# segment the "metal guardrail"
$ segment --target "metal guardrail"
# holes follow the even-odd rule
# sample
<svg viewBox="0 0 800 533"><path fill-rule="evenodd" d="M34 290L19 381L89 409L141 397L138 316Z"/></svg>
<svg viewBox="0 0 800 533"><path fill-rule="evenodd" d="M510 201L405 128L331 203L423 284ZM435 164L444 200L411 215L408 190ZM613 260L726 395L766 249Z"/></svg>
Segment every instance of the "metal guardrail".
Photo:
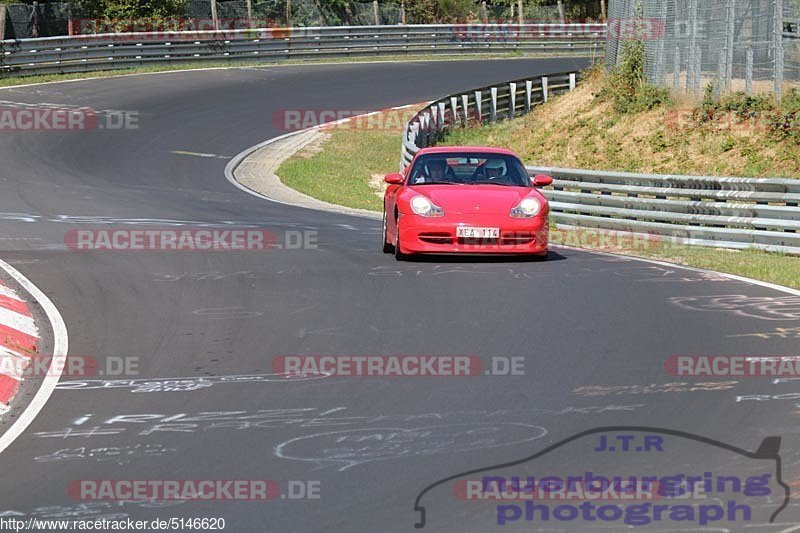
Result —
<svg viewBox="0 0 800 533"><path fill-rule="evenodd" d="M550 199L551 219L562 227L585 227L661 236L670 241L685 244L741 249L753 248L800 256L800 180L674 175L658 175L528 166L529 173L554 176L553 186L542 191ZM407 167L419 149L439 142L448 130L472 123L480 124L520 116L552 95L573 90L579 75L575 71L539 78L518 80L449 96L434 102L416 113L405 127L401 151L401 170Z"/></svg>
<svg viewBox="0 0 800 533"><path fill-rule="evenodd" d="M481 123L513 118L528 113L534 105L546 101L551 96L569 91L575 88L578 78L578 72L516 80L498 85L484 87L451 96L432 102L413 116L406 125L401 150L400 170L409 164L418 150L423 147L430 146L441 140L448 130L474 122Z"/></svg>
<svg viewBox="0 0 800 533"><path fill-rule="evenodd" d="M90 35L0 41L0 75L21 75L97 71L153 64L177 64L193 61L270 61L324 58L344 58L362 56L498 53L599 54L605 45L606 24L532 24L526 25L490 24L456 24L452 25L423 25L273 28L245 30L138 33Z"/></svg>

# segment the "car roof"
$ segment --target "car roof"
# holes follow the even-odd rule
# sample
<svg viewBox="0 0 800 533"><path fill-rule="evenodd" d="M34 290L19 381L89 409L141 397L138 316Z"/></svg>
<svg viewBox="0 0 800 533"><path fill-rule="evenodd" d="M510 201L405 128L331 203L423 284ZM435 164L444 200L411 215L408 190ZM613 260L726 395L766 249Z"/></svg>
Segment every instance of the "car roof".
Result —
<svg viewBox="0 0 800 533"><path fill-rule="evenodd" d="M464 153L474 153L491 154L508 155L518 157L513 151L507 149L492 147L470 146L439 146L435 147L424 148L418 151L418 155L431 154Z"/></svg>

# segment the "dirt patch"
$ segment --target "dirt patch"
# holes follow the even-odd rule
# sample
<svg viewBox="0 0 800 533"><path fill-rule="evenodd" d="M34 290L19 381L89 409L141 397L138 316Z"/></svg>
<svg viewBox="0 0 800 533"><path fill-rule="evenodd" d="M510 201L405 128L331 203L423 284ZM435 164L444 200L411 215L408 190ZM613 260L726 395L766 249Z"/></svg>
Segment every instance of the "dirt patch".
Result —
<svg viewBox="0 0 800 533"><path fill-rule="evenodd" d="M323 151L323 145L330 137L330 133L322 133L318 136L295 155L305 159L310 159L315 155Z"/></svg>
<svg viewBox="0 0 800 533"><path fill-rule="evenodd" d="M385 191L387 187L383 174L372 174L368 184L374 190L374 194L381 199L383 199Z"/></svg>

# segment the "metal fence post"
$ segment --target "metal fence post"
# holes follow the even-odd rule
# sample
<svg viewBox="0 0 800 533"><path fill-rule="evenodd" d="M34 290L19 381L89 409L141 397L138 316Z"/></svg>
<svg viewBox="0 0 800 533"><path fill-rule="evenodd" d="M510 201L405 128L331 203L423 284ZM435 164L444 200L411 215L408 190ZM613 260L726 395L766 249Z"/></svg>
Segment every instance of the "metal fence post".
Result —
<svg viewBox="0 0 800 533"><path fill-rule="evenodd" d="M667 60L666 58L667 50L665 41L666 35L658 35L657 40L655 54L655 59L656 65L651 71L653 76L650 80L652 83L659 84L665 83L666 64ZM666 26L668 11L668 0L661 0L660 18L658 20L657 24ZM656 38L656 34L652 33L648 38ZM651 29L652 27L654 21L651 21Z"/></svg>
<svg viewBox="0 0 800 533"><path fill-rule="evenodd" d="M34 0L31 6L31 13L29 22L30 26L30 31L31 37L35 38L40 37L40 29L39 10L38 1Z"/></svg>
<svg viewBox="0 0 800 533"><path fill-rule="evenodd" d="M476 117L479 123L483 121L482 108L482 91L476 90L474 93L476 113Z"/></svg>
<svg viewBox="0 0 800 533"><path fill-rule="evenodd" d="M429 136L429 140L435 132L438 136L439 127L438 108L434 104L429 107L430 114L430 118L429 129L430 131Z"/></svg>
<svg viewBox="0 0 800 533"><path fill-rule="evenodd" d="M745 92L748 96L752 94L753 70L753 63L754 59L753 52L752 48L748 47L746 51L745 86Z"/></svg>
<svg viewBox="0 0 800 533"><path fill-rule="evenodd" d="M497 87L491 87L490 90L491 97L490 106L490 114L489 121L494 123L497 119Z"/></svg>
<svg viewBox="0 0 800 533"><path fill-rule="evenodd" d="M700 92L702 75L702 50L698 48L695 51L695 63L693 69L692 91L696 94Z"/></svg>
<svg viewBox="0 0 800 533"><path fill-rule="evenodd" d="M532 94L533 80L525 80L525 113L530 112L532 105Z"/></svg>
<svg viewBox="0 0 800 533"><path fill-rule="evenodd" d="M575 74L574 72L569 74L569 90L571 91L575 90L577 81L576 78L576 72Z"/></svg>
<svg viewBox="0 0 800 533"><path fill-rule="evenodd" d="M718 97L724 92L725 88L725 77L727 68L726 65L727 56L727 52L724 48L719 50L719 54L717 74L714 90L714 94Z"/></svg>
<svg viewBox="0 0 800 533"><path fill-rule="evenodd" d="M509 119L513 118L516 114L516 90L517 84L513 82L509 82L509 112L508 117Z"/></svg>
<svg viewBox="0 0 800 533"><path fill-rule="evenodd" d="M377 0L373 0L373 4L374 20L376 26L380 25L381 23L380 16L379 5Z"/></svg>
<svg viewBox="0 0 800 533"><path fill-rule="evenodd" d="M679 43L675 48L674 60L673 69L673 88L677 89L680 85L681 64L680 49Z"/></svg>
<svg viewBox="0 0 800 533"><path fill-rule="evenodd" d="M695 91L696 74L695 72L697 65L697 55L699 55L699 51L697 47L697 0L690 0L688 28L690 33L688 53L686 88L687 91Z"/></svg>
<svg viewBox="0 0 800 533"><path fill-rule="evenodd" d="M467 126L469 123L470 118L469 115L469 95L464 93L461 97L462 108L464 121L464 125Z"/></svg>
<svg viewBox="0 0 800 533"><path fill-rule="evenodd" d="M451 112L453 120L453 124L455 125L459 123L458 106L458 100L456 96L451 96L450 99Z"/></svg>
<svg viewBox="0 0 800 533"><path fill-rule="evenodd" d="M426 110L422 115L421 119L421 123L422 127L421 130L422 134L421 136L424 146L428 146L430 142L431 124L431 116L430 112Z"/></svg>
<svg viewBox="0 0 800 533"><path fill-rule="evenodd" d="M211 5L212 23L215 31L219 31L219 23L217 11L217 4L216 0L211 0Z"/></svg>
<svg viewBox="0 0 800 533"><path fill-rule="evenodd" d="M782 89L784 77L784 67L783 32L783 0L773 0L774 12L774 39L773 43L774 53L774 90L776 101L780 102L782 98Z"/></svg>
<svg viewBox="0 0 800 533"><path fill-rule="evenodd" d="M726 49L725 69L724 78L724 85L727 89L732 81L734 53L734 48L735 44L734 40L735 32L735 0L727 0L727 12Z"/></svg>
<svg viewBox="0 0 800 533"><path fill-rule="evenodd" d="M410 140L415 146L419 147L419 139L420 123L411 123L410 126Z"/></svg>
<svg viewBox="0 0 800 533"><path fill-rule="evenodd" d="M6 4L0 4L0 40L5 39L5 31L7 15L7 8ZM71 15L70 20L71 22Z"/></svg>
<svg viewBox="0 0 800 533"><path fill-rule="evenodd" d="M541 79L542 86L543 102L547 102L548 100L548 77L544 76Z"/></svg>

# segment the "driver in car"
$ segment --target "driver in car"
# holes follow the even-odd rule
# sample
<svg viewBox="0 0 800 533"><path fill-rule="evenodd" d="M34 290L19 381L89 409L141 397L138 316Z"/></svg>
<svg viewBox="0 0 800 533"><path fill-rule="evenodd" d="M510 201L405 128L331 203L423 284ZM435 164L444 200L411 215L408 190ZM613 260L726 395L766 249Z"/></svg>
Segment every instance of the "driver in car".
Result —
<svg viewBox="0 0 800 533"><path fill-rule="evenodd" d="M446 172L447 165L444 160L437 159L429 162L427 166L428 171L429 181L435 182L443 180Z"/></svg>
<svg viewBox="0 0 800 533"><path fill-rule="evenodd" d="M489 180L502 177L505 175L505 165L503 161L499 160L491 160L486 163L485 173L486 171L486 176Z"/></svg>
<svg viewBox="0 0 800 533"><path fill-rule="evenodd" d="M426 163L425 168L425 174L417 177L414 183L427 183L443 181L445 180L446 170L448 167L446 161L439 159L435 159Z"/></svg>

